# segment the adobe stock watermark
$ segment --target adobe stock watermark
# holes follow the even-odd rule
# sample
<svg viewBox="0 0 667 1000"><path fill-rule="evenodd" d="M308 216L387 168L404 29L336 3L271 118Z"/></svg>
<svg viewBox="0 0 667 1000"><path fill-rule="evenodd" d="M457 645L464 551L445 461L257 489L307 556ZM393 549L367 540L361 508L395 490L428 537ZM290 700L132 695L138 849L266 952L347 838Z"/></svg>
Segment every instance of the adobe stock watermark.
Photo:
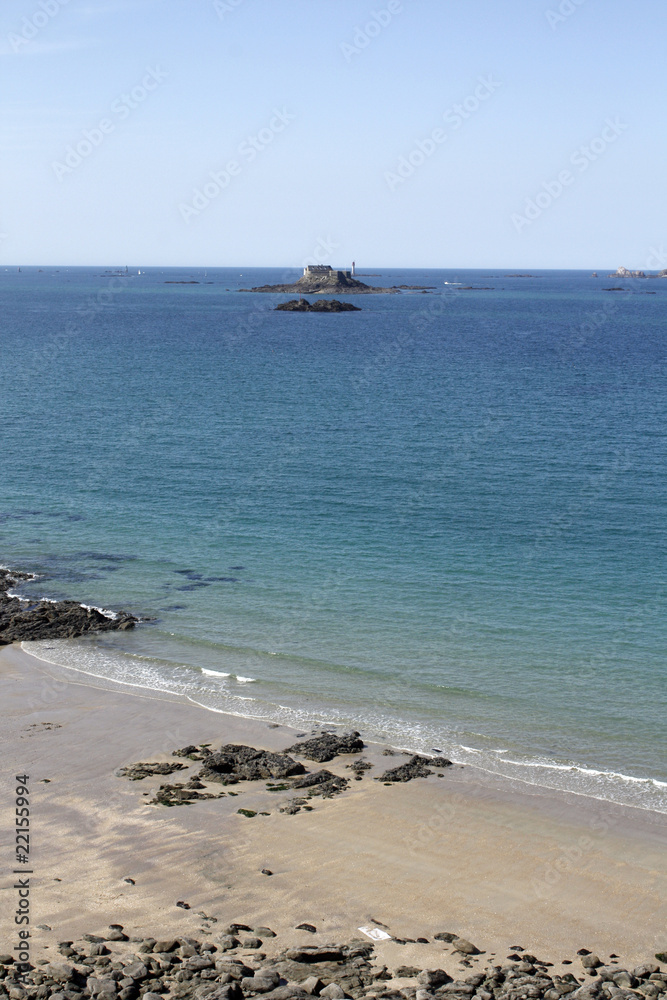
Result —
<svg viewBox="0 0 667 1000"><path fill-rule="evenodd" d="M42 29L47 26L50 22L70 0L39 0L38 7L31 16L25 16L22 21L20 33L12 32L8 33L7 39L14 53L19 53L23 47L35 39Z"/></svg>
<svg viewBox="0 0 667 1000"><path fill-rule="evenodd" d="M209 172L209 180L200 187L194 189L191 203L179 203L179 211L184 222L188 225L193 217L198 217L230 184L233 178L241 174L244 166L251 163L272 144L276 136L283 131L296 117L284 108L281 110L275 109L267 127L260 129L256 135L249 136L240 143L237 150L238 159L229 160L223 169Z"/></svg>
<svg viewBox="0 0 667 1000"><path fill-rule="evenodd" d="M557 200L562 196L566 189L574 184L578 176L586 172L592 163L598 160L629 126L616 117L606 119L602 132L586 145L582 145L571 154L569 163L578 169L576 173L568 168L561 170L555 179L542 182L542 190L537 193L534 198L526 200L523 213L512 213L511 220L518 234L538 219Z"/></svg>
<svg viewBox="0 0 667 1000"><path fill-rule="evenodd" d="M67 145L62 161L52 161L52 168L57 179L61 182L65 176L70 174L76 169L105 141L106 137L114 132L119 121L124 121L163 83L167 76L166 72L158 66L154 68L148 68L140 83L133 87L129 93L123 93L112 102L110 110L112 115L116 116L116 120L109 117L102 118L94 128L83 130L81 139L74 145Z"/></svg>
<svg viewBox="0 0 667 1000"><path fill-rule="evenodd" d="M363 27L356 25L352 43L342 41L339 46L347 63L351 62L354 56L362 53L368 46L392 21L396 15L402 13L404 8L401 0L389 0L385 8L372 11L370 20Z"/></svg>
<svg viewBox="0 0 667 1000"><path fill-rule="evenodd" d="M213 7L217 14L219 19L223 20L226 14L230 13L243 4L246 0L213 0Z"/></svg>
<svg viewBox="0 0 667 1000"><path fill-rule="evenodd" d="M417 140L412 150L406 155L400 155L395 171L385 171L384 178L389 188L392 192L414 174L416 170L424 164L448 138L447 130L437 126L425 139ZM451 127L451 131L456 131L503 85L490 75L486 77L478 77L479 81L473 92L466 97L463 101L452 106L443 113L444 122Z"/></svg>
<svg viewBox="0 0 667 1000"><path fill-rule="evenodd" d="M553 31L558 25L564 22L576 12L587 0L562 0L556 9L551 8L545 12L545 16Z"/></svg>

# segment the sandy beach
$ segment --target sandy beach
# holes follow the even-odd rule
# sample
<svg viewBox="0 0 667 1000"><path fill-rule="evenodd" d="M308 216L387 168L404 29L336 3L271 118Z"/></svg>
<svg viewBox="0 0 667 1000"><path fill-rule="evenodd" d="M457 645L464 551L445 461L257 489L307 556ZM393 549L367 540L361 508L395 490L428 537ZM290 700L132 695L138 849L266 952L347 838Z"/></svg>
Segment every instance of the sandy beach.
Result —
<svg viewBox="0 0 667 1000"><path fill-rule="evenodd" d="M131 781L115 775L116 769L141 761L173 761L172 750L193 743L240 743L281 751L296 741L293 730L204 710L186 701L108 683L38 660L16 644L0 650L3 703L2 751L8 775L29 773L31 793L31 875L34 958L52 958L57 942L120 923L132 934L215 934L233 921L272 927L281 948L327 941L348 941L373 919L385 925L393 938L428 938L429 944L380 942L376 957L391 969L406 963L460 973L458 955L433 935L444 930L464 936L486 954L473 959L473 968L495 955L500 963L517 945L566 972L565 958L581 976L576 951L585 946L606 961L612 952L628 968L667 948L664 816L498 779L468 766L447 768L441 775L388 787L372 778L407 758L382 756L382 745L363 752L374 768L335 799L312 799L313 810L292 816L279 811L290 795L266 791L266 782L241 782L225 797L171 809L147 803L165 778ZM13 843L12 781L6 779L2 825L5 842ZM350 778L349 758L340 756L325 767ZM13 895L8 846L3 885L3 898ZM3 918L3 948L9 947L13 928L10 916ZM241 807L271 815L248 818L236 812ZM316 935L294 929L303 921L317 926ZM195 762L183 775L187 778L200 767Z"/></svg>

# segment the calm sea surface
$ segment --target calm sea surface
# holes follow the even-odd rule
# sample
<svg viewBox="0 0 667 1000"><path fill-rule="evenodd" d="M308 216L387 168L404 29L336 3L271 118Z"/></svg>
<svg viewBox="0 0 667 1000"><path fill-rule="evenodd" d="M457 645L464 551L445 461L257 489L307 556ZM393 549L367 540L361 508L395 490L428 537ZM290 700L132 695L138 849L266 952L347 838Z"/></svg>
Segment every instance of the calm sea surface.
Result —
<svg viewBox="0 0 667 1000"><path fill-rule="evenodd" d="M41 574L22 593L126 609L155 620L131 633L33 647L41 657L94 674L157 690L180 692L210 708L305 726L316 720L355 726L404 748L441 750L455 759L539 784L667 812L667 601L666 596L667 280L619 281L577 272L535 272L533 277L506 277L504 271L384 271L369 284L434 285L432 292L350 298L363 312L337 315L281 314L271 310L287 297L239 293L237 289L298 276L278 269L144 269L124 275L97 268L0 269L1 419L0 562Z"/></svg>

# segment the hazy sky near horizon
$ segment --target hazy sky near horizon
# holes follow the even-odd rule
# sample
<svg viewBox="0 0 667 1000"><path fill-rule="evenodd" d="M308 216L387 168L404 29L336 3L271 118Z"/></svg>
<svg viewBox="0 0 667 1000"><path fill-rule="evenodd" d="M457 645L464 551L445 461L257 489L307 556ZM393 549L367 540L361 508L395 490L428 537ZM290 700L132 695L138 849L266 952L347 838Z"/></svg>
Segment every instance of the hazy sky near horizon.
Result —
<svg viewBox="0 0 667 1000"><path fill-rule="evenodd" d="M0 204L0 265L52 263L78 265L298 266L307 260L368 267L667 267L664 99L664 54L667 7L659 0L422 0L2 0L0 7L0 64L3 78L2 197Z"/></svg>

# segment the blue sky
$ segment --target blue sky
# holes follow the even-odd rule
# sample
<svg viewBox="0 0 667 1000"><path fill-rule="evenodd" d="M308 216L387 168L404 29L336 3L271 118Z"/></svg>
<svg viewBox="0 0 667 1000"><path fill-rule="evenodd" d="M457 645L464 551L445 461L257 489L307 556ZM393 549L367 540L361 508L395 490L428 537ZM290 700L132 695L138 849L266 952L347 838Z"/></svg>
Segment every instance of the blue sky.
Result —
<svg viewBox="0 0 667 1000"><path fill-rule="evenodd" d="M298 265L308 258L367 267L667 267L653 252L665 245L667 134L664 124L664 46L667 12L664 0L461 0L35 0L3 0L0 10L0 61L3 101L0 264Z"/></svg>

